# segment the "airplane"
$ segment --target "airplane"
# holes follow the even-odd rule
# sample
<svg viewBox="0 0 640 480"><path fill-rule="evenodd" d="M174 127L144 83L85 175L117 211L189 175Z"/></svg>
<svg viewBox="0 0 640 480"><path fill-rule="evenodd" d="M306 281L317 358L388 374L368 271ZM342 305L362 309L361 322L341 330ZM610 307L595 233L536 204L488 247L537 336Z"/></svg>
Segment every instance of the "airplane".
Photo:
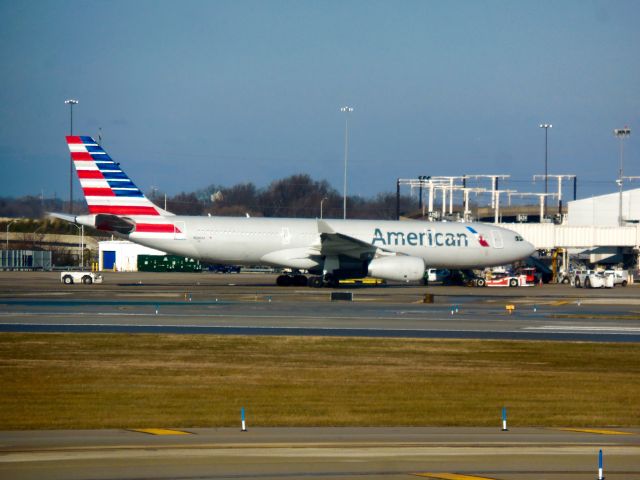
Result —
<svg viewBox="0 0 640 480"><path fill-rule="evenodd" d="M371 277L406 282L423 280L426 268L470 269L509 264L529 256L535 251L534 246L515 232L492 225L478 223L325 219L191 216L175 215L153 204L98 143L91 136L66 136L68 146L90 213L82 215L51 213L53 217L95 228L142 245L173 254L219 264L244 265L261 265L291 269L294 273L277 276L276 285L287 286L336 287L340 279ZM310 276L304 275L299 271L307 271Z"/></svg>

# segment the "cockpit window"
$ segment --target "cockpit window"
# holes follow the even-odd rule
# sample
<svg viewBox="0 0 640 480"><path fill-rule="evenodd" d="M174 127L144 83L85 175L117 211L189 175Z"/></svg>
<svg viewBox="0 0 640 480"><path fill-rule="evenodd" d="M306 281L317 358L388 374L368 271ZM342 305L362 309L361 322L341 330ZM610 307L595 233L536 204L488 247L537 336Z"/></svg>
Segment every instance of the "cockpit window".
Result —
<svg viewBox="0 0 640 480"><path fill-rule="evenodd" d="M518 235L515 236L515 241L519 242L524 241L523 237L522 237Z"/></svg>

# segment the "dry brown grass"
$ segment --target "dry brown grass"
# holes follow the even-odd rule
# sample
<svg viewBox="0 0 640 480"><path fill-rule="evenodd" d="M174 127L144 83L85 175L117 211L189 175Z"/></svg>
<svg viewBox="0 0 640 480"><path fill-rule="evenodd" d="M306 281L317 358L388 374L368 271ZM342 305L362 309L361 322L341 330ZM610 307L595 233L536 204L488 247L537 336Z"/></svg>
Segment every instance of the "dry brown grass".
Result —
<svg viewBox="0 0 640 480"><path fill-rule="evenodd" d="M141 427L156 426L237 426L240 407L246 407L249 425L273 426L348 425L499 425L501 406L508 406L510 425L577 426L636 426L640 424L640 346L636 344L612 344L504 341L482 341L210 336L206 335L6 334L0 335L0 429Z"/></svg>

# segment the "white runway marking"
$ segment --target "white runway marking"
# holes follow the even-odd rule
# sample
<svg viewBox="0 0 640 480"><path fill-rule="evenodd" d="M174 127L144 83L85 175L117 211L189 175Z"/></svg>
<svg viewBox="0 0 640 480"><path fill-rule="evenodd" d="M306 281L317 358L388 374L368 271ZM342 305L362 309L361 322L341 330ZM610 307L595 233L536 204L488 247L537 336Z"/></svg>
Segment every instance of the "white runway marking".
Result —
<svg viewBox="0 0 640 480"><path fill-rule="evenodd" d="M561 325L546 325L548 326L527 327L523 330L561 331L580 332L619 332L623 333L634 332L640 332L640 327L604 326L583 326Z"/></svg>
<svg viewBox="0 0 640 480"><path fill-rule="evenodd" d="M209 313L195 314L174 312L168 313L162 313L161 309L158 315L150 311L148 313L124 312L44 312L40 311L36 312L0 312L0 317L40 317L45 316L54 318L59 317L67 318L72 317L161 317L188 318L228 318L232 319L237 318L244 319L248 318L257 319L284 319L307 320L338 320L342 321L355 320L398 321L398 316L355 315L343 316L327 316L294 314L284 312L280 314L265 314L249 313L245 314L225 313ZM448 313L441 316L425 316L422 318L413 318L412 320L446 321L450 322L451 318ZM486 319L486 321L497 321L492 319Z"/></svg>
<svg viewBox="0 0 640 480"><path fill-rule="evenodd" d="M274 330L292 330L347 331L381 331L434 332L448 332L452 330L432 328L427 329L415 328L407 328L385 327L377 328L355 327L335 327L313 326L294 326L260 325L229 325L177 324L164 323L160 324L124 323L52 323L22 322L20 323L0 323L0 325L31 326L50 326L73 327L123 327L146 328L150 327L157 328L186 328L209 329L245 329ZM454 332L485 333L517 333L517 330L507 330L501 331L483 330L461 329ZM147 316L157 316L152 313Z"/></svg>

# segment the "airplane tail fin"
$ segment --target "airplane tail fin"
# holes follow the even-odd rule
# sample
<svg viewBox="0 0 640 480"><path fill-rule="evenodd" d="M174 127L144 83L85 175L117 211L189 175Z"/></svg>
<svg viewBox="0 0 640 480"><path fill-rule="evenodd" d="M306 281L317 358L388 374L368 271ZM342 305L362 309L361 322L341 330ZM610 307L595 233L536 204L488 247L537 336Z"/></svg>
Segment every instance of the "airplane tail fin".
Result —
<svg viewBox="0 0 640 480"><path fill-rule="evenodd" d="M90 136L67 136L66 138L73 162L88 205L90 214L101 214L131 217L146 216L171 216L174 215L153 204L131 180L121 168L119 163L114 162L99 144Z"/></svg>

